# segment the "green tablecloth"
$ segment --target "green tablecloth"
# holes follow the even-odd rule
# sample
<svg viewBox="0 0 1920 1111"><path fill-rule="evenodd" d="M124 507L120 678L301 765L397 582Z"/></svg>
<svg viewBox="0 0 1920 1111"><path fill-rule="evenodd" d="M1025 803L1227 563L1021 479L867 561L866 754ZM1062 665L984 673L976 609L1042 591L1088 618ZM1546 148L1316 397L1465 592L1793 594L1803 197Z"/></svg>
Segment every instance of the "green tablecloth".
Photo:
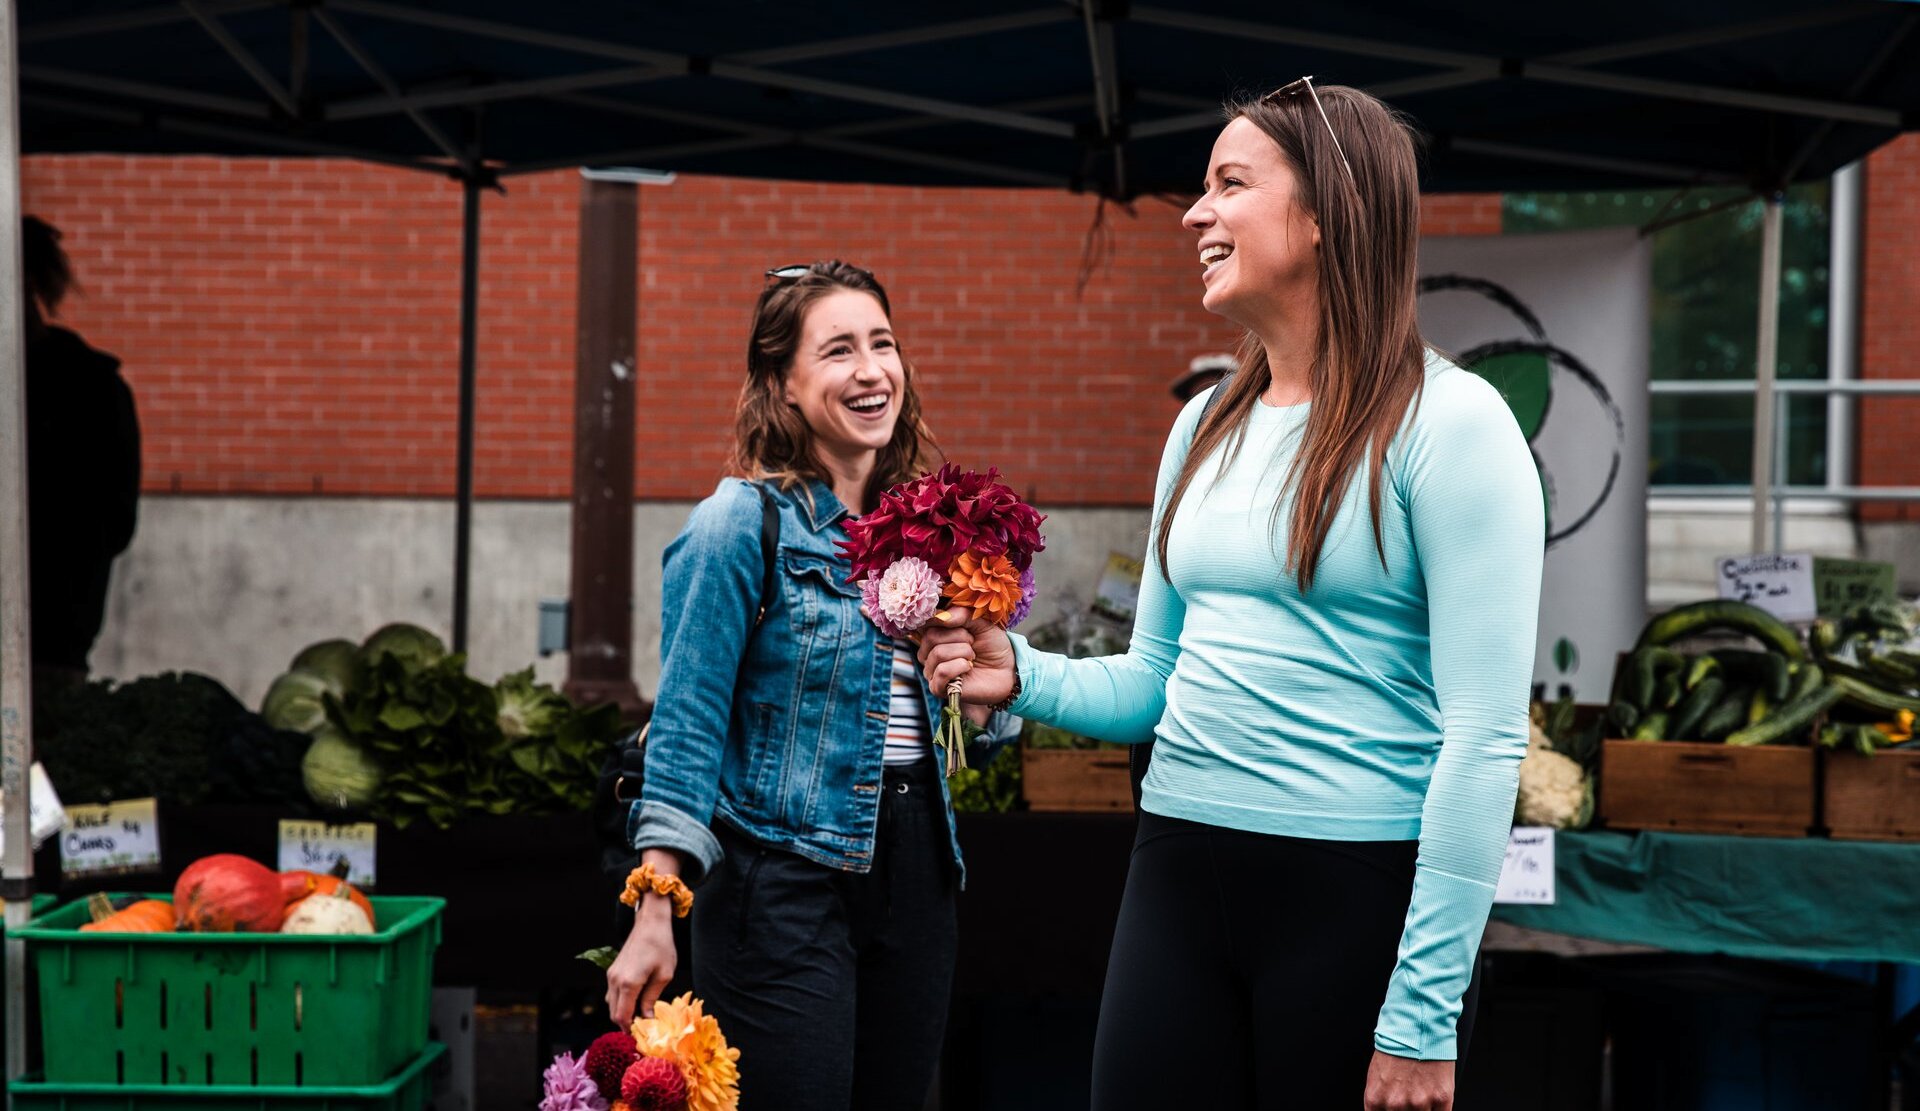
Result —
<svg viewBox="0 0 1920 1111"><path fill-rule="evenodd" d="M1561 832L1556 838L1556 904L1549 906L1495 905L1493 918L1520 926L1612 942L1648 945L1681 952L1718 953L1765 959L1833 959L1920 963L1920 845L1645 832Z"/></svg>

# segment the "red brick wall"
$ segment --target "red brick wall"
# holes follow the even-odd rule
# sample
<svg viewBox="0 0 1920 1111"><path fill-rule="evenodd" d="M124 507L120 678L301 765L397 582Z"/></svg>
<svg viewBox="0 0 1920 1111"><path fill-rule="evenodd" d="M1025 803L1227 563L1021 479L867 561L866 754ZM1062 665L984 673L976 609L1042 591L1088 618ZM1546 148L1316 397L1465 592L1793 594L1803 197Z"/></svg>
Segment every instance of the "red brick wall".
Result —
<svg viewBox="0 0 1920 1111"><path fill-rule="evenodd" d="M874 270L889 287L904 347L922 370L928 416L950 457L967 465L997 464L1050 504L1144 504L1174 404L1165 387L1195 354L1231 349L1235 332L1201 310L1193 241L1171 205L1143 200L1134 214L1107 208L1090 281L1076 288L1098 202L1061 193L821 185L684 177L671 186L642 188L638 491L642 498L697 498L712 489L728 444L749 310L768 266L837 254ZM454 484L460 189L445 179L340 161L32 157L25 165L26 208L62 226L83 287L64 314L93 344L121 355L140 404L151 492L448 496ZM482 497L565 498L569 488L578 176L555 173L508 180L508 195L483 199L475 486ZM1428 234L1497 234L1497 196L1429 197Z"/></svg>
<svg viewBox="0 0 1920 1111"><path fill-rule="evenodd" d="M1920 135L1905 135L1868 158L1865 183L1861 375L1865 378L1920 378ZM1920 398L1881 398L1861 401L1857 452L1858 478L1862 485L1920 485ZM1920 503L1863 505L1862 517L1869 520L1920 520Z"/></svg>

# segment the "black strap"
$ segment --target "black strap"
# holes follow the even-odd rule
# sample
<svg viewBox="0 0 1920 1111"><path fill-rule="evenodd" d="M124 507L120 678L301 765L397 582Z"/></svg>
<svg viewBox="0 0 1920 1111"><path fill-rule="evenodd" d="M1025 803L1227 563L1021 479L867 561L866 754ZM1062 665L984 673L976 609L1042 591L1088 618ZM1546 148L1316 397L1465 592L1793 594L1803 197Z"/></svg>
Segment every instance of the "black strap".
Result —
<svg viewBox="0 0 1920 1111"><path fill-rule="evenodd" d="M1139 809L1142 796L1142 783L1149 766L1154 742L1149 740L1128 746L1128 768L1132 798L1136 813ZM1216 384L1202 408L1199 419L1195 424L1196 433L1205 423L1209 415L1221 398L1231 378L1230 372Z"/></svg>

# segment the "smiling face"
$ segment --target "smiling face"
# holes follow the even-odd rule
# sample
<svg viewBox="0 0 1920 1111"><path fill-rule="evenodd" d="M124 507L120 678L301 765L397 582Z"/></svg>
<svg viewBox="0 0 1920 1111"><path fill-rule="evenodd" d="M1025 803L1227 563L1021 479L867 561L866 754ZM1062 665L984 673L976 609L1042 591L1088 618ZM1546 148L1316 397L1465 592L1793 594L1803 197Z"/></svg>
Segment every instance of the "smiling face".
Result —
<svg viewBox="0 0 1920 1111"><path fill-rule="evenodd" d="M1319 228L1299 194L1299 182L1278 145L1250 120L1241 116L1228 123L1215 142L1202 196L1186 213L1182 224L1197 235L1204 287L1203 306L1208 310L1261 335L1267 334L1263 325L1286 317L1290 301L1315 293L1318 270Z"/></svg>
<svg viewBox="0 0 1920 1111"><path fill-rule="evenodd" d="M822 456L850 461L870 458L891 442L900 414L905 385L903 364L889 320L878 299L868 293L844 289L817 298L806 308L798 346L781 385L784 402L798 410L811 431L816 451Z"/></svg>

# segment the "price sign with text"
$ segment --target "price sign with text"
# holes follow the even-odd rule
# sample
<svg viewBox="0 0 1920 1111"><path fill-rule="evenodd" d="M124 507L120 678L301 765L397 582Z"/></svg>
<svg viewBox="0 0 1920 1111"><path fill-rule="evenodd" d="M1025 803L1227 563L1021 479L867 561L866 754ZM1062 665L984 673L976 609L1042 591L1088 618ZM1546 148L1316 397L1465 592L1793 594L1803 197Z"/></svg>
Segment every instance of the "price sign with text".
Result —
<svg viewBox="0 0 1920 1111"><path fill-rule="evenodd" d="M281 871L303 870L324 873L332 871L341 857L347 860L349 883L369 889L375 885L377 827L372 823L337 825L301 820L281 820L278 829L278 866Z"/></svg>
<svg viewBox="0 0 1920 1111"><path fill-rule="evenodd" d="M59 838L63 875L75 876L160 870L160 839L154 798L118 801L102 805L77 805L66 807L66 824Z"/></svg>
<svg viewBox="0 0 1920 1111"><path fill-rule="evenodd" d="M1765 610L1784 621L1810 621L1817 615L1813 556L1803 553L1772 553L1749 556L1723 558L1718 561L1717 576L1719 597L1748 603Z"/></svg>
<svg viewBox="0 0 1920 1111"><path fill-rule="evenodd" d="M1555 902L1555 830L1544 827L1517 827L1512 830L1494 901L1500 903L1550 905Z"/></svg>

